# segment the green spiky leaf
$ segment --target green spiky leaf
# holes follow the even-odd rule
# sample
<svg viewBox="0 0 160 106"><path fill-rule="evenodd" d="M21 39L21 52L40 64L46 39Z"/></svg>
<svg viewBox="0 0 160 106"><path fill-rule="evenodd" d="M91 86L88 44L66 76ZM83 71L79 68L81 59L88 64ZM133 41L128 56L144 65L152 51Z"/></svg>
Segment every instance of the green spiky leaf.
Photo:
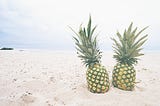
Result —
<svg viewBox="0 0 160 106"><path fill-rule="evenodd" d="M121 63L125 63L131 65L136 64L138 62L138 58L136 58L145 54L140 53L140 52L142 49L142 45L146 42L147 38L148 35L147 35L140 37L140 35L147 27L144 28L137 33L136 34L137 28L137 26L132 32L132 29L133 23L131 23L128 28L129 29L125 30L123 35L121 35L118 31L117 34L118 40L117 40L114 38L112 38L112 39L114 43L113 47L115 54L113 57L119 62Z"/></svg>
<svg viewBox="0 0 160 106"><path fill-rule="evenodd" d="M96 63L100 63L101 56L101 52L98 47L97 44L97 36L93 36L95 30L97 26L96 26L92 28L92 24L91 15L89 18L88 24L86 28L84 26L83 28L81 24L79 30L79 31L77 34L71 27L71 29L75 34L77 36L73 36L74 41L75 41L78 57L81 58L82 62L87 66L88 66L92 65Z"/></svg>

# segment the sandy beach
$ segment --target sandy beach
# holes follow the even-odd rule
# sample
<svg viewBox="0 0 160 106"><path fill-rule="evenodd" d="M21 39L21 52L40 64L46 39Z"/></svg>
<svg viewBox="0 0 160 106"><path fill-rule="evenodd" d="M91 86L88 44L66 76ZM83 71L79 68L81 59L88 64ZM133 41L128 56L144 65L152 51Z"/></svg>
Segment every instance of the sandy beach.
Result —
<svg viewBox="0 0 160 106"><path fill-rule="evenodd" d="M110 89L107 93L103 94L94 94L88 91L86 85L86 69L81 62L81 61L77 56L75 52L65 51L54 51L26 50L22 51L18 50L14 50L12 51L0 51L0 106L160 106L160 64L160 52L146 52L144 56L142 56L138 64L135 68L137 71L137 83L134 91L125 91L115 88L111 85ZM112 58L112 52L103 52L102 63L107 69L111 80L111 78L113 67L117 62Z"/></svg>

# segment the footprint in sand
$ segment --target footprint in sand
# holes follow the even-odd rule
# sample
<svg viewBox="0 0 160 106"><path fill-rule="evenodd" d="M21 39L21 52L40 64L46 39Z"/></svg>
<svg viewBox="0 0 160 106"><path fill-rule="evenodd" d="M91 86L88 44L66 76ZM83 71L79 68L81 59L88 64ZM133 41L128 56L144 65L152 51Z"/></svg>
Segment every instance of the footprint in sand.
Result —
<svg viewBox="0 0 160 106"><path fill-rule="evenodd" d="M59 99L58 97L54 97L54 101L62 105L66 105L64 101Z"/></svg>
<svg viewBox="0 0 160 106"><path fill-rule="evenodd" d="M136 86L136 88L140 91L145 91L145 88L143 87Z"/></svg>
<svg viewBox="0 0 160 106"><path fill-rule="evenodd" d="M37 98L31 95L25 95L27 94L21 96L22 101L28 104L29 103L33 103L36 99Z"/></svg>

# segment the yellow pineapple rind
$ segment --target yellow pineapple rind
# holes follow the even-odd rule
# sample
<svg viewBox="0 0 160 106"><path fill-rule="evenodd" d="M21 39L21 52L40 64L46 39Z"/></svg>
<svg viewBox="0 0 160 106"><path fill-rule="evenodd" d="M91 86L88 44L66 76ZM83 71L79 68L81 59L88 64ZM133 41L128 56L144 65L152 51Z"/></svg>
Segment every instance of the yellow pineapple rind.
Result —
<svg viewBox="0 0 160 106"><path fill-rule="evenodd" d="M109 89L110 84L109 83L109 77L107 72L104 66L101 66L100 64L96 64L91 67L89 67L86 73L87 79L87 83L89 91L93 92L94 93L104 93L108 91Z"/></svg>
<svg viewBox="0 0 160 106"><path fill-rule="evenodd" d="M136 76L136 71L135 71L133 66L129 66L128 64L123 64L119 63L115 66L114 67L113 73L112 76L112 80L113 78L112 82L113 86L123 90L130 91L134 89Z"/></svg>

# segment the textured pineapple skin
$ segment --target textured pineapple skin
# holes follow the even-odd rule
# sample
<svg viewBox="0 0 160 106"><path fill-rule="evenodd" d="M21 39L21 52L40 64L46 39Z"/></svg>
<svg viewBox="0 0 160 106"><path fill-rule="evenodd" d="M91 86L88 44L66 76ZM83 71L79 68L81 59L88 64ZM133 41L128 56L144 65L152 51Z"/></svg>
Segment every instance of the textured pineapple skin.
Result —
<svg viewBox="0 0 160 106"><path fill-rule="evenodd" d="M86 73L87 79L87 83L89 91L93 93L104 93L108 91L109 89L110 84L109 83L109 79L108 74L104 66L102 66L98 64L95 64L91 67L89 67Z"/></svg>
<svg viewBox="0 0 160 106"><path fill-rule="evenodd" d="M136 71L135 71L133 66L131 64L130 66L127 64L123 64L119 63L115 66L114 67L114 68L112 76L112 82L113 86L123 90L130 91L132 91L134 89L136 77Z"/></svg>

